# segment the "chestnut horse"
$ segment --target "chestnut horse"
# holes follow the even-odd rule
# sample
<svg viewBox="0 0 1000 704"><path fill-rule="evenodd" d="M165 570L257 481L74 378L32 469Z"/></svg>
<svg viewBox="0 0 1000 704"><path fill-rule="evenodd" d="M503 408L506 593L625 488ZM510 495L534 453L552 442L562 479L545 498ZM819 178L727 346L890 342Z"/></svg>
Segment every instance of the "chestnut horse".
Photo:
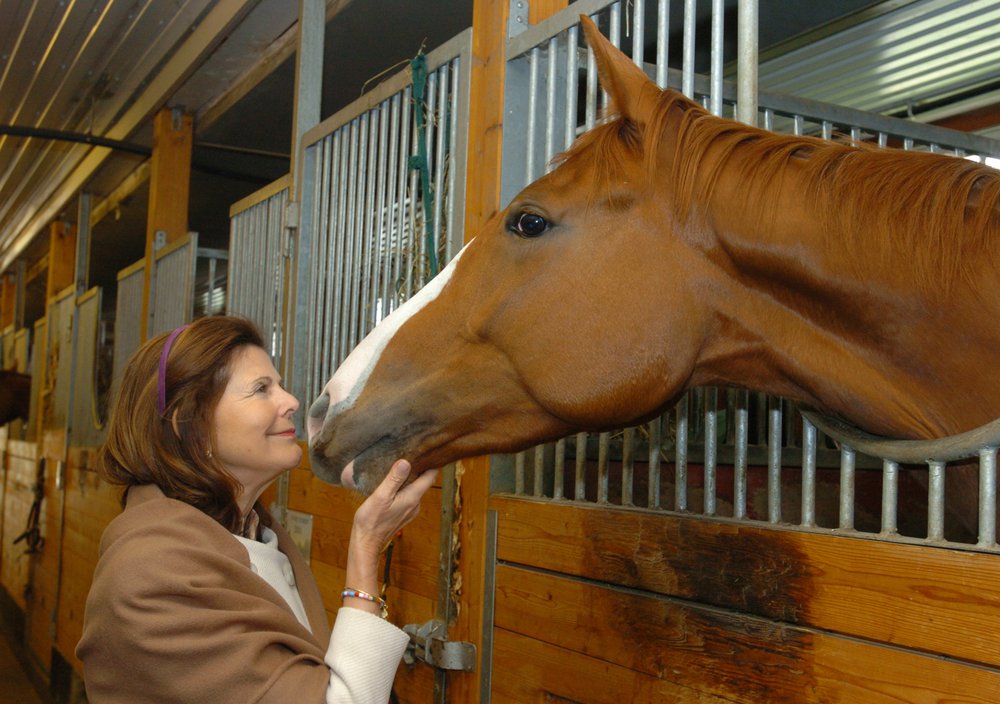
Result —
<svg viewBox="0 0 1000 704"><path fill-rule="evenodd" d="M550 173L524 188L433 281L380 324L346 359L309 410L308 424L313 471L325 480L371 491L396 457L408 458L417 472L471 455L514 451L583 430L604 430L645 421L669 407L690 387L737 385L789 398L874 433L902 438L934 438L968 430L1000 417L1000 172L964 159L772 133L713 116L675 91L661 89L582 18L616 117L581 136Z"/></svg>
<svg viewBox="0 0 1000 704"><path fill-rule="evenodd" d="M27 420L29 412L31 376L11 370L2 370L0 374L0 427L16 419Z"/></svg>

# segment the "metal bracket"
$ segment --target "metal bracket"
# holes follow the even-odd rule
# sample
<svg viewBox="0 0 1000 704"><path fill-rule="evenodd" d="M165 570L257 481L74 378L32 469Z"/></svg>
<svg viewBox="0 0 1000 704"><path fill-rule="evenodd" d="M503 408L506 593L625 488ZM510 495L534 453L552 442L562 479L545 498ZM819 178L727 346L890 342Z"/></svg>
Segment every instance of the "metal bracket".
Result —
<svg viewBox="0 0 1000 704"><path fill-rule="evenodd" d="M510 0L508 22L508 38L512 38L518 35L527 29L529 25L528 20L528 10L529 0Z"/></svg>
<svg viewBox="0 0 1000 704"><path fill-rule="evenodd" d="M475 670L476 660L476 648L473 643L447 640L447 626L443 621L431 620L421 625L415 624L407 624L402 629L411 637L403 658L408 665L421 661L439 669L471 672Z"/></svg>

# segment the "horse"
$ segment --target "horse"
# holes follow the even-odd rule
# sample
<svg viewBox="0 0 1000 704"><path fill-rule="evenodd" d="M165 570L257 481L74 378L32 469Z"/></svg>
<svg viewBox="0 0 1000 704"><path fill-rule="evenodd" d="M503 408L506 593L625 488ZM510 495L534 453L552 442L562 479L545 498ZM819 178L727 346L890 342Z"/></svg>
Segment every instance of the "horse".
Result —
<svg viewBox="0 0 1000 704"><path fill-rule="evenodd" d="M31 379L30 375L17 372L13 370L0 370L0 427L16 419L27 420L29 412Z"/></svg>
<svg viewBox="0 0 1000 704"><path fill-rule="evenodd" d="M520 450L580 431L602 431L646 421L672 406L686 390L699 386L736 386L782 396L878 435L914 439L938 438L977 427L1000 416L1000 270L998 266L1000 173L984 165L951 156L773 133L713 115L674 90L661 90L584 16L582 24L610 100L610 119L581 135L548 173L523 189L427 286L378 325L336 370L306 415L312 469L322 480L371 492L399 456L409 459L415 473L471 456Z"/></svg>

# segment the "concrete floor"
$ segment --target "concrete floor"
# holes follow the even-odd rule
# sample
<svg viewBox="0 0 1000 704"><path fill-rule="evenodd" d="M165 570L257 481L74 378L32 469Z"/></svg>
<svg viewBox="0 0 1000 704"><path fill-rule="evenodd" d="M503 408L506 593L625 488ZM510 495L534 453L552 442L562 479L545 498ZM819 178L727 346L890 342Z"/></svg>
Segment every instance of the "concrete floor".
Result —
<svg viewBox="0 0 1000 704"><path fill-rule="evenodd" d="M0 685L0 703L5 704L47 704L47 701L38 694L24 670L10 643L10 633L0 632Z"/></svg>

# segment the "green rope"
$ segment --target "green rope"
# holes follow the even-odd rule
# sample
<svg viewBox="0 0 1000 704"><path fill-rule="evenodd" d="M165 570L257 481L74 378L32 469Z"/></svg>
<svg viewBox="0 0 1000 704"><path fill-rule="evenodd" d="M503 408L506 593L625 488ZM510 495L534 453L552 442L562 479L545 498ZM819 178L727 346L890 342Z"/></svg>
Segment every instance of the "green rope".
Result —
<svg viewBox="0 0 1000 704"><path fill-rule="evenodd" d="M410 156L409 165L411 169L418 171L418 191L423 204L425 240L428 254L431 278L438 273L438 264L436 248L434 242L433 186L430 181L428 157L425 128L424 99L427 77L426 56L421 52L410 62L412 74L412 98L416 115L417 137L417 154Z"/></svg>

